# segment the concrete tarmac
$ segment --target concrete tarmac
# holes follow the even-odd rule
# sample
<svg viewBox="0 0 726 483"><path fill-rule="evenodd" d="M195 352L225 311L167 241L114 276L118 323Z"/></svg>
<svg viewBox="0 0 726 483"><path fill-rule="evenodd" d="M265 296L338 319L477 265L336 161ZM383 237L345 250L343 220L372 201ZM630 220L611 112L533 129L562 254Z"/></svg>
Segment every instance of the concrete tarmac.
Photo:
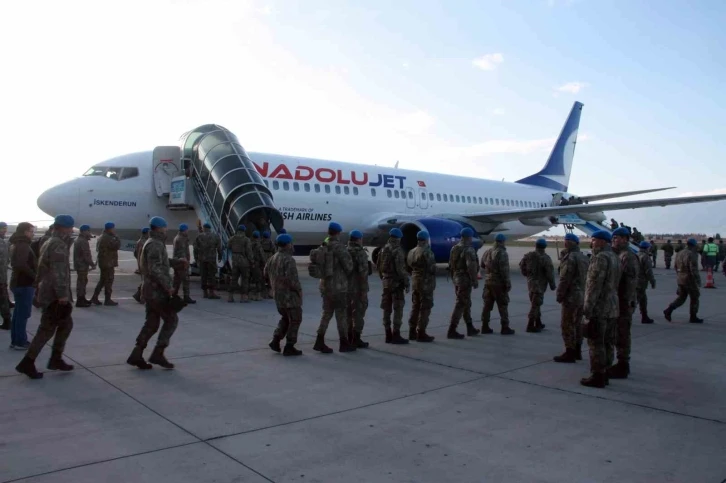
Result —
<svg viewBox="0 0 726 483"><path fill-rule="evenodd" d="M551 292L546 293L542 316L547 330L535 335L524 332L529 305L525 281L516 266L526 249L511 248L513 284L510 313L516 336L499 336L496 308L492 323L495 334L456 341L445 339L454 292L441 267L429 332L437 338L433 344L385 345L379 305L381 286L377 273L372 276L365 338L372 347L343 355L337 352L337 331L332 320L326 339L336 353L325 356L311 350L322 307L315 280L308 277L303 258L298 266L304 288L304 317L298 346L305 355L287 359L266 347L278 319L273 300L246 304L201 299L198 277L192 279L192 295L199 303L184 309L167 355L177 369L141 371L124 363L144 320L144 308L130 297L139 282L130 254L123 254L114 295L120 306L74 309L74 329L67 346L66 360L77 367L72 373L46 373L44 380L33 381L13 371L24 353L8 349L9 333L2 333L4 347L0 352L0 480L40 483L127 482L182 483L227 482L722 482L726 477L726 312L721 308L726 279L719 273L716 290L702 290L701 307L702 325L688 323L688 305L676 310L672 324L665 321L661 312L675 296L675 272L656 268L657 289L648 291L653 325L641 325L639 314L634 315L632 373L628 380L613 380L606 389L584 388L578 381L588 374L588 359L574 364L556 364L551 358L564 350L559 328L559 308ZM477 327L482 305L481 286L474 295L472 311ZM43 372L51 351L47 346L36 363ZM40 317L35 309L27 330L34 334ZM410 304L408 296L404 317L405 334ZM91 272L91 291L99 272Z"/></svg>

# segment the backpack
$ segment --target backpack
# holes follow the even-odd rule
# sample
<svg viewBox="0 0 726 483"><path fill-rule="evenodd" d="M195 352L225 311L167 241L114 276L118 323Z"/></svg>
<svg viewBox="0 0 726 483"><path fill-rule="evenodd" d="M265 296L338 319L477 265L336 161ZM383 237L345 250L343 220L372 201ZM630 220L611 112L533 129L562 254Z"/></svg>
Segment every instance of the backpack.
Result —
<svg viewBox="0 0 726 483"><path fill-rule="evenodd" d="M308 265L308 272L311 277L318 279L323 279L333 275L333 253L327 245L322 246L312 250L309 256L310 262Z"/></svg>

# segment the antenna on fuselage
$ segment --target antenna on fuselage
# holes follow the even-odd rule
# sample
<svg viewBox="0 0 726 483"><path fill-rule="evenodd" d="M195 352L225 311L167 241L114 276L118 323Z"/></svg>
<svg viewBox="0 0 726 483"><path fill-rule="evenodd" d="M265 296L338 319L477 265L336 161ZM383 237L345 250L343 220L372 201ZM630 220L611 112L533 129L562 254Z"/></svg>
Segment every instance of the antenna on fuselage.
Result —
<svg viewBox="0 0 726 483"><path fill-rule="evenodd" d="M395 169L397 169L399 164L399 161L396 161L394 168Z"/></svg>

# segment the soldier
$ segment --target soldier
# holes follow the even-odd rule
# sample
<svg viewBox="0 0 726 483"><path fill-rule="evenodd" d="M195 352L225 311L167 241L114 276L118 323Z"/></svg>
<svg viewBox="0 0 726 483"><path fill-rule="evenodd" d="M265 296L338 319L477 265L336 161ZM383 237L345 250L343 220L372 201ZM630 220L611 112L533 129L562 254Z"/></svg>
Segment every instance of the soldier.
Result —
<svg viewBox="0 0 726 483"><path fill-rule="evenodd" d="M678 286L677 293L678 297L670 304L664 312L666 320L670 322L672 313L677 308L684 304L687 298L690 297L690 323L703 323L703 319L698 318L699 303L701 282L700 275L698 271L698 263L697 242L694 238L687 239L687 249L680 252L676 255L675 268L677 275L677 282Z"/></svg>
<svg viewBox="0 0 726 483"><path fill-rule="evenodd" d="M12 272L10 284L16 303L12 316L11 329L11 349L27 351L30 345L27 339L27 321L31 316L35 291L35 281L37 273L37 258L30 246L34 233L34 226L26 221L17 225L15 232L10 238L10 248L9 253Z"/></svg>
<svg viewBox="0 0 726 483"><path fill-rule="evenodd" d="M665 267L668 271L671 267L671 263L674 252L674 247L671 243L671 240L667 240L666 244L662 245L661 249L663 250L664 256Z"/></svg>
<svg viewBox="0 0 726 483"><path fill-rule="evenodd" d="M641 316L641 323L646 324L650 324L655 323L653 319L649 318L647 310L648 301L646 291L649 283L654 290L656 284L650 260L650 255L652 252L650 243L644 241L639 244L640 250L638 254L639 268L637 286L636 292L637 296L637 302L640 308Z"/></svg>
<svg viewBox="0 0 726 483"><path fill-rule="evenodd" d="M590 261L585 288L585 298L583 308L583 316L588 319L587 325L584 329L588 342L590 357L590 377L581 379L581 385L591 387L604 388L608 381L607 371L608 365L606 357L605 341L606 333L614 328L618 315L618 296L617 291L620 278L620 263L618 257L614 254L610 245L611 239L611 234L603 229L592 234L593 255Z"/></svg>
<svg viewBox="0 0 726 483"><path fill-rule="evenodd" d="M544 327L541 321L541 307L543 303L544 293L548 285L553 292L556 288L554 277L554 268L551 258L545 252L547 245L546 239L540 238L535 242L535 251L527 253L520 262L520 270L523 275L527 277L528 289L531 305L528 317L528 324L525 331L535 333L540 332Z"/></svg>
<svg viewBox="0 0 726 483"><path fill-rule="evenodd" d="M85 298L88 281L88 272L95 269L96 265L93 260L90 248L89 241L92 237L89 224L80 226L80 234L74 243L73 252L74 268L77 274L76 294L77 293L76 307L82 308L91 307L91 302Z"/></svg>
<svg viewBox="0 0 726 483"><path fill-rule="evenodd" d="M683 244L682 240L678 240L674 250L676 254L685 249L685 247Z"/></svg>
<svg viewBox="0 0 726 483"><path fill-rule="evenodd" d="M262 295L264 288L263 273L265 262L265 255L260 240L260 233L256 229L252 234L251 247L253 258L250 269L250 299L256 301L260 301L263 299Z"/></svg>
<svg viewBox="0 0 726 483"><path fill-rule="evenodd" d="M559 356L553 358L554 362L571 363L582 359L581 351L582 339L581 321L583 308L585 287L589 262L587 258L580 250L578 237L570 232L565 237L565 247L566 252L559 266L559 283L556 293L556 301L562 305L561 314L561 327L562 335L565 346L565 352Z"/></svg>
<svg viewBox="0 0 726 483"><path fill-rule="evenodd" d="M0 222L0 314L2 317L2 325L0 325L0 330L9 330L11 325L11 320L8 290L8 285L7 274L9 266L9 246L5 239L7 231L7 224L4 222Z"/></svg>
<svg viewBox="0 0 726 483"><path fill-rule="evenodd" d="M630 234L627 229L617 229L612 234L612 248L620 263L620 274L617 291L618 295L618 307L619 313L616 324L606 335L605 343L606 351L606 359L609 366L614 361L615 349L617 353L617 363L607 370L608 378L623 379L628 377L630 368L629 364L631 348L631 335L632 317L637 301L636 291L639 274L638 258L630 251L629 244Z"/></svg>
<svg viewBox="0 0 726 483"><path fill-rule="evenodd" d="M407 264L412 273L412 307L409 322L409 339L421 342L432 342L435 338L425 333L429 320L431 310L434 305L434 292L436 285L436 260L429 244L430 235L428 231L422 230L417 233L418 245L407 254ZM474 257L476 263L476 255Z"/></svg>
<svg viewBox="0 0 726 483"><path fill-rule="evenodd" d="M188 234L188 225L180 223L178 232L173 241L173 259L186 260L187 263L183 266L179 264L173 268L174 272L173 283L173 295L178 295L179 288L182 287L183 293L183 299L186 304L196 304L195 300L191 299L190 295L189 280L189 265L191 260L190 245Z"/></svg>
<svg viewBox="0 0 726 483"><path fill-rule="evenodd" d="M615 219L611 218L610 223L610 229L613 230L617 229L619 225L618 226L618 222Z"/></svg>
<svg viewBox="0 0 726 483"><path fill-rule="evenodd" d="M118 267L118 251L120 248L120 240L115 233L115 224L112 222L107 222L104 227L104 231L97 243L97 264L100 269L100 276L99 281L95 289L91 302L96 305L102 305L98 298L102 289L104 289L105 296L104 306L116 306L119 304L111 299L115 267Z"/></svg>
<svg viewBox="0 0 726 483"><path fill-rule="evenodd" d="M250 277L250 268L254 262L254 255L252 249L252 243L245 233L246 229L245 225L239 225L237 231L234 236L229 239L228 244L228 248L232 253L232 263L231 278L229 286L228 298L228 302L234 302L233 291L239 287L240 295L240 302L245 303L249 303Z"/></svg>
<svg viewBox="0 0 726 483"><path fill-rule="evenodd" d="M485 280L483 294L484 303L481 317L482 325L481 334L488 334L494 333L489 324L492 310L496 302L500 314L501 330L501 335L512 335L516 332L509 327L509 318L508 314L509 294L511 287L509 268L509 260L505 245L506 237L501 233L495 236L495 246L487 250L482 257L481 266L485 271Z"/></svg>
<svg viewBox="0 0 726 483"><path fill-rule="evenodd" d="M142 283L139 284L136 291L132 296L137 302L141 304L145 302L141 298L142 293L143 277L141 275L140 258L140 254L143 247L146 241L149 237L149 227L145 227L141 229L141 237L137 240L134 251L134 256L137 261L137 269L135 273L141 276Z"/></svg>
<svg viewBox="0 0 726 483"><path fill-rule="evenodd" d="M651 238L649 242L651 248L650 249L650 254L652 261L652 268L656 267L658 248L657 244L656 244L652 238Z"/></svg>
<svg viewBox="0 0 726 483"><path fill-rule="evenodd" d="M169 272L170 267L185 269L188 263L185 258L175 258L169 259L165 243L166 239L167 223L163 218L156 216L150 219L150 233L149 238L143 246L140 257L141 272L144 277L143 296L146 306L146 313L145 322L136 340L136 344L127 360L127 364L146 370L152 368L152 363L167 369L173 369L174 365L167 360L164 353L178 325L178 315L168 302L173 295L172 279ZM163 321L156 345L147 363L143 357L143 353L150 339L159 329L161 319Z"/></svg>
<svg viewBox="0 0 726 483"><path fill-rule="evenodd" d="M260 242L264 255L264 259L263 268L269 260L274 254L276 250L275 245L271 239L271 234L268 230L262 231L262 238ZM271 291L271 287L265 277L262 277L263 290L262 291L263 298L268 299L272 298Z"/></svg>
<svg viewBox="0 0 726 483"><path fill-rule="evenodd" d="M320 282L320 289L322 297L322 313L315 344L313 350L331 354L332 350L325 344L324 339L330 321L335 314L340 341L339 352L348 352L355 351L356 347L349 342L349 332L347 316L347 304L348 278L353 269L353 262L350 254L340 242L338 238L343 229L338 223L330 222L328 229L328 236L326 245L323 249L326 255L326 267Z"/></svg>
<svg viewBox="0 0 726 483"><path fill-rule="evenodd" d="M362 341L361 337L364 326L365 317L368 306L368 297L369 287L368 278L371 272L370 263L368 257L368 253L362 244L362 234L359 230L354 230L349 233L348 252L352 258L353 266L348 282L347 317L351 344L357 348L368 348L370 343Z"/></svg>
<svg viewBox="0 0 726 483"><path fill-rule="evenodd" d="M281 234L276 237L277 251L266 264L264 270L264 277L270 281L274 300L281 318L273 334L273 338L268 346L274 351L281 352L280 342L286 336L286 344L282 352L283 356L295 356L302 355L302 351L295 348L298 332L302 319L303 294L295 261L292 256L293 252L292 237L287 234Z"/></svg>
<svg viewBox="0 0 726 483"><path fill-rule="evenodd" d="M405 268L405 255L400 243L403 235L400 229L394 228L389 231L389 238L386 244L380 251L377 262L377 270L382 281L383 289L380 307L383 311L383 323L385 330L385 342L395 344L408 344L408 340L403 338L400 333L405 302L405 293L410 293L410 283L408 274Z"/></svg>
<svg viewBox="0 0 726 483"><path fill-rule="evenodd" d="M472 289L478 288L478 262L476 252L472 245L474 233L471 228L465 227L460 232L461 238L458 244L451 248L449 262L449 271L454 283L456 300L450 319L450 323L447 335L447 339L462 339L466 337L457 331L459 321L463 316L467 329L467 336L476 336L480 332L474 327L471 312L471 297Z"/></svg>
<svg viewBox="0 0 726 483"><path fill-rule="evenodd" d="M204 223L203 228L203 232L198 235L194 243L194 257L199 267L200 271L202 287L204 294L203 298L214 299L220 298L215 292L217 280L217 260L222 260L222 252L221 241L218 235L212 232L210 223Z"/></svg>
<svg viewBox="0 0 726 483"><path fill-rule="evenodd" d="M34 252L38 259L40 255L40 251L43 245L53 236L54 230L54 226L52 223L48 228L48 229L41 238L31 243L31 248Z"/></svg>
<svg viewBox="0 0 726 483"><path fill-rule="evenodd" d="M40 325L23 359L16 367L16 371L34 379L41 379L44 375L36 370L35 361L46 343L53 337L52 353L47 366L48 370L72 371L74 367L66 363L62 357L66 342L73 328L72 311L72 294L70 270L70 247L72 243L71 236L73 230L74 220L70 215L57 215L54 221L55 230L52 237L41 248L38 271L35 282L37 289L36 299L42 310Z"/></svg>

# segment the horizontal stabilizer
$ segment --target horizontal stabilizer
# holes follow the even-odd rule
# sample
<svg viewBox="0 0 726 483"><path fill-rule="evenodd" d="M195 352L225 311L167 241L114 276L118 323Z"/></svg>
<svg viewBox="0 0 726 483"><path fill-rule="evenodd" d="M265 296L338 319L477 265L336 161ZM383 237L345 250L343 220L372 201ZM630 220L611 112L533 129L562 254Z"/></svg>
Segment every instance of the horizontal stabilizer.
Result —
<svg viewBox="0 0 726 483"><path fill-rule="evenodd" d="M663 188L651 189L613 193L576 197L585 202L601 201L602 200L618 198L630 196L655 192L672 189L676 187L667 187Z"/></svg>

